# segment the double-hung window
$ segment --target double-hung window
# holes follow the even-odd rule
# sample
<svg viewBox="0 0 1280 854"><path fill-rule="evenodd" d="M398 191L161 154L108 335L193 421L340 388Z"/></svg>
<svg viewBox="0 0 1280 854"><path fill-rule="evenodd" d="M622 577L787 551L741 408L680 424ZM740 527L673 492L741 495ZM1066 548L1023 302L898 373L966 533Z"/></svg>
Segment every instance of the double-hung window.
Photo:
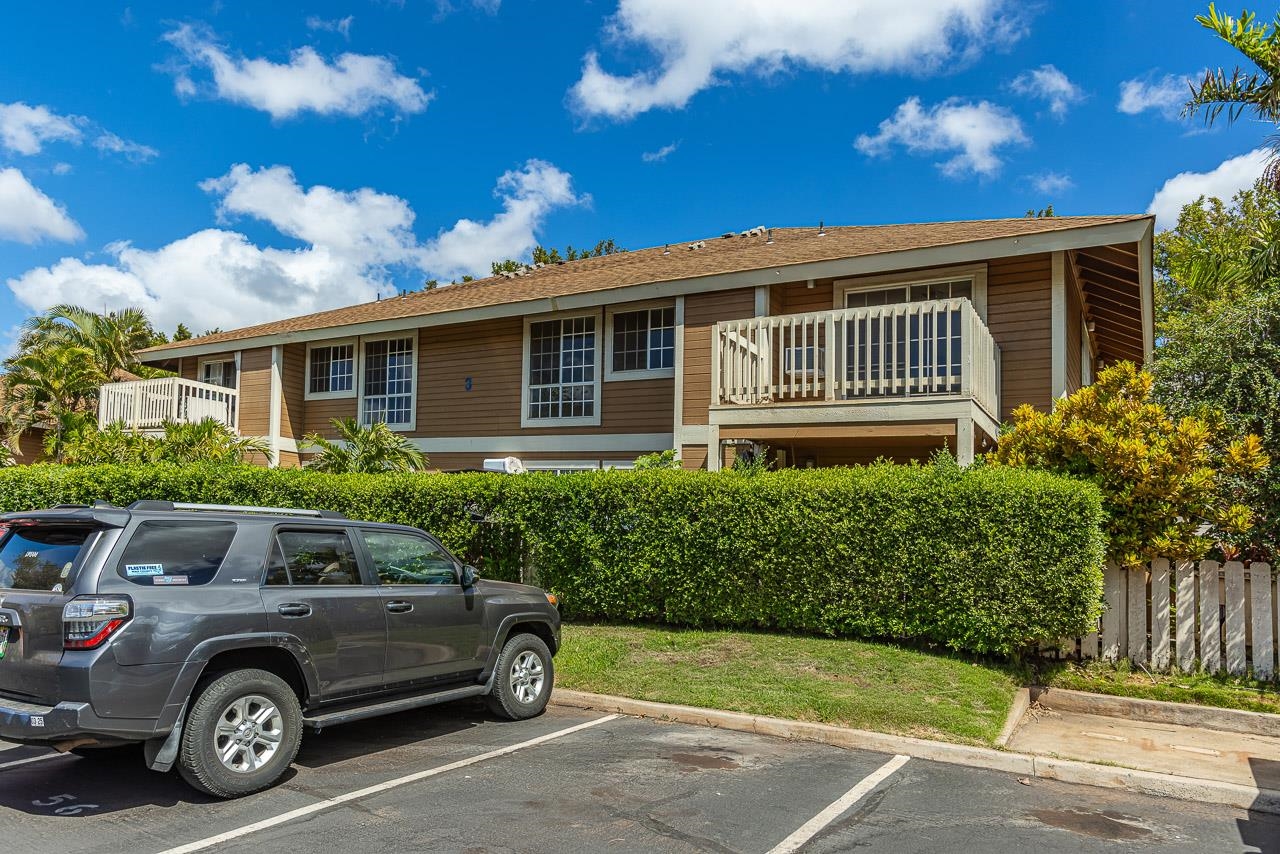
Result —
<svg viewBox="0 0 1280 854"><path fill-rule="evenodd" d="M355 393L355 345L349 342L311 346L308 351L307 374L307 397L345 397Z"/></svg>
<svg viewBox="0 0 1280 854"><path fill-rule="evenodd" d="M670 376L674 375L675 347L675 307L659 307L638 310L613 312L610 316L609 345L609 379L634 379Z"/></svg>
<svg viewBox="0 0 1280 854"><path fill-rule="evenodd" d="M526 396L523 422L532 424L553 422L587 424L599 424L599 359L596 314L540 320L527 321L526 370Z"/></svg>
<svg viewBox="0 0 1280 854"><path fill-rule="evenodd" d="M414 405L415 361L414 336L363 340L361 424L367 425L382 422L399 429L412 429L415 421Z"/></svg>
<svg viewBox="0 0 1280 854"><path fill-rule="evenodd" d="M199 361L199 380L205 383L233 389L237 388L236 362L233 357L225 357Z"/></svg>

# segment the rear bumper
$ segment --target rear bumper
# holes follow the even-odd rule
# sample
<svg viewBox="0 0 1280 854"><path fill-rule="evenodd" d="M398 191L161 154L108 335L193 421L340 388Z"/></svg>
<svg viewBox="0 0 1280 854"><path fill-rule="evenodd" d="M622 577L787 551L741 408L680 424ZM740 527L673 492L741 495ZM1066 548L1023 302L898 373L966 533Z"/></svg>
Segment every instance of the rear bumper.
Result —
<svg viewBox="0 0 1280 854"><path fill-rule="evenodd" d="M0 697L0 739L21 743L42 744L83 737L126 740L144 740L155 736L157 721L150 719L105 719L98 717L88 703L64 702L51 707L32 704Z"/></svg>

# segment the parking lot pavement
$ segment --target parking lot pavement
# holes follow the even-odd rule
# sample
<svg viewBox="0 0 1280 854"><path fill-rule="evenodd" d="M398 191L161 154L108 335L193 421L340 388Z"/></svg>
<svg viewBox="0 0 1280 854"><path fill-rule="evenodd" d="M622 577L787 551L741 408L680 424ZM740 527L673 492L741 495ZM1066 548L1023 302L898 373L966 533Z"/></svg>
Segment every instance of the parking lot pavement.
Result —
<svg viewBox="0 0 1280 854"><path fill-rule="evenodd" d="M1109 851L1280 852L1280 817L1039 780L1020 781L1012 775L732 732L555 708L532 722L510 723L493 720L479 704L460 703L339 727L306 738L292 776L276 789L233 802L219 802L197 795L173 775L159 775L143 769L140 756L79 758L0 744L0 835L5 849L29 854L122 851L149 854L177 850L230 852L401 851L482 852L724 852L953 851Z"/></svg>

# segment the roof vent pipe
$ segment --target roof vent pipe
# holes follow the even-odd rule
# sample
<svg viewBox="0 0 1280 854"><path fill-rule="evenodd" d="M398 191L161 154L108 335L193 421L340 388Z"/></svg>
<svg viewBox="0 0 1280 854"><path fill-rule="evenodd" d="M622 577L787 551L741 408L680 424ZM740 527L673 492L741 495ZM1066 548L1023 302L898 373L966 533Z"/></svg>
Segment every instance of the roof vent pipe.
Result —
<svg viewBox="0 0 1280 854"><path fill-rule="evenodd" d="M826 235L824 223L821 219L820 222L818 236L821 237Z"/></svg>
<svg viewBox="0 0 1280 854"><path fill-rule="evenodd" d="M670 249L669 244L664 245L664 250L662 254L665 256L670 255Z"/></svg>
<svg viewBox="0 0 1280 854"><path fill-rule="evenodd" d="M766 244L773 244L772 228L767 228L767 237Z"/></svg>

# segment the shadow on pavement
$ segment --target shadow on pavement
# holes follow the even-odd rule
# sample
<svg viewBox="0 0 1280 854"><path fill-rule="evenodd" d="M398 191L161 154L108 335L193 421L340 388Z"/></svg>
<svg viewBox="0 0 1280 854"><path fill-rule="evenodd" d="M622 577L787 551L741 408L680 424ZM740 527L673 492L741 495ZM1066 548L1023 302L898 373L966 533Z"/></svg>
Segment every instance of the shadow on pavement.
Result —
<svg viewBox="0 0 1280 854"><path fill-rule="evenodd" d="M1243 844L1257 849L1262 854L1280 854L1280 816L1251 809L1248 813L1248 817L1237 821L1240 836ZM1250 756L1249 761L1251 770L1259 788L1275 788L1274 780L1280 779L1280 762Z"/></svg>
<svg viewBox="0 0 1280 854"><path fill-rule="evenodd" d="M319 735L305 734L295 765L310 769L317 769L359 757L366 757L473 728L498 719L489 712L483 703L473 700L463 700L325 728Z"/></svg>

